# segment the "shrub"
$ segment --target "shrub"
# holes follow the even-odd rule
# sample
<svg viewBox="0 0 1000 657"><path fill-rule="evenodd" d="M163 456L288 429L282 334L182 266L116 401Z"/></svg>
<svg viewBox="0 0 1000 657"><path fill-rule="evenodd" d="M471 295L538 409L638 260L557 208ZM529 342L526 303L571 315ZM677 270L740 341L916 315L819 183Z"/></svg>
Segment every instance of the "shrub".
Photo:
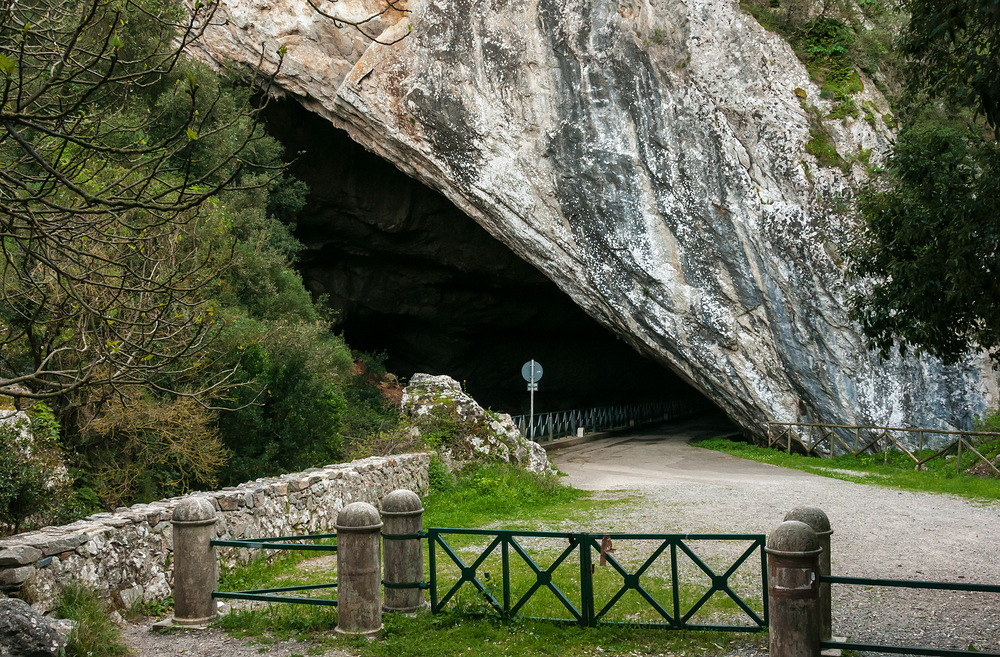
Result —
<svg viewBox="0 0 1000 657"><path fill-rule="evenodd" d="M65 503L70 481L58 441L59 427L49 406L36 402L30 414L14 414L9 411L1 411L8 417L0 426L0 523L12 533L18 533L27 522L43 523L58 515Z"/></svg>
<svg viewBox="0 0 1000 657"><path fill-rule="evenodd" d="M225 462L226 452L215 426L216 414L189 397L164 398L145 391L134 390L113 399L99 418L90 424L89 430L96 437L99 446L90 453L96 491L104 506L111 508L139 501L146 502L187 492L196 488L211 488L216 486L218 473Z"/></svg>

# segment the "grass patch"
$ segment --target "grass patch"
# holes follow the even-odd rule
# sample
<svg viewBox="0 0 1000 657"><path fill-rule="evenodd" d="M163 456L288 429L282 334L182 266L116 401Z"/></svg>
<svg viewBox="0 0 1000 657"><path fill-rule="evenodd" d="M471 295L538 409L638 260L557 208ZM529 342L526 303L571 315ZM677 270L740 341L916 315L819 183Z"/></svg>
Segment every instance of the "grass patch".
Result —
<svg viewBox="0 0 1000 657"><path fill-rule="evenodd" d="M337 647L362 656L459 655L596 655L605 652L636 655L689 654L722 654L736 645L766 646L766 634L736 635L731 633L667 631L640 627L640 623L663 620L632 590L622 597L604 620L622 622L622 626L583 629L571 624L533 619L529 616L567 617L571 615L547 588L538 591L514 619L482 615L493 611L480 593L466 583L440 614L384 615L385 628L374 641L334 636L336 608L284 604L256 605L235 610L218 622L229 634L262 644L292 639L311 643L310 654ZM452 476L433 465L431 479L434 490L424 498L424 527L491 527L524 530L609 530L591 525L598 512L629 500L592 500L586 492L560 485L557 477L532 475L512 466L490 464L471 468ZM258 562L223 573L223 586L230 590L318 583L335 579L333 561L325 568L313 568L315 554L290 553L270 563ZM642 585L672 613L669 549L642 576ZM679 562L681 607L685 610L701 598L712 582L690 562ZM569 546L565 538L517 538L521 547L544 570ZM614 557L631 573L641 566L656 547L649 541L616 541ZM553 581L575 606L579 606L580 566L574 553L552 575ZM597 568L594 577L595 603L600 610L622 587L622 578L611 567ZM449 534L445 540L466 564L473 563L488 545L490 537ZM502 555L496 547L476 570L489 592L502 600ZM510 552L511 594L516 602L535 582L534 572L512 548ZM740 613L736 604L717 592L690 622L710 623ZM760 584L750 581L759 569L751 558L746 566L747 582L737 578L729 582L754 608L761 610ZM734 560L747 546L742 544L706 552L693 545L694 551L720 573ZM438 548L437 553L439 597L459 579L460 568Z"/></svg>
<svg viewBox="0 0 1000 657"><path fill-rule="evenodd" d="M720 438L697 442L699 447L725 452L739 457L852 482L885 486L903 490L950 494L977 500L1000 500L1000 478L981 478L957 473L958 469L964 470L973 466L976 456L963 452L961 467L956 466L955 457L948 459L940 458L929 461L921 471L916 471L912 460L902 452L890 451L887 465L883 454L854 456L844 455L830 459L804 456ZM977 447L986 457L995 457L1000 450L1000 440ZM927 449L919 458L930 456L934 450Z"/></svg>
<svg viewBox="0 0 1000 657"><path fill-rule="evenodd" d="M736 646L744 646L750 643L758 647L767 647L766 634L738 637L732 633L680 632L633 628L582 628L542 621L518 620L504 622L485 618L475 619L452 613L438 615L422 614L412 617L385 615L385 629L377 641L353 640L350 650L362 656L381 657L407 657L472 654L484 657L497 657L515 655L524 657L543 656L577 657L607 654L618 655L714 655L726 652Z"/></svg>
<svg viewBox="0 0 1000 657"><path fill-rule="evenodd" d="M70 635L67 650L68 655L78 657L124 657L130 653L123 640L120 628L110 619L108 605L93 589L82 584L71 582L62 587L58 601L57 612L58 617L76 621L77 625Z"/></svg>
<svg viewBox="0 0 1000 657"><path fill-rule="evenodd" d="M538 523L554 518L563 518L583 509L593 509L602 503L587 499L589 493L561 484L555 475L537 475L507 464L485 464L463 470L455 474L449 474L440 466L432 466L432 491L423 501L425 526L446 527L478 527L499 521L519 523Z"/></svg>

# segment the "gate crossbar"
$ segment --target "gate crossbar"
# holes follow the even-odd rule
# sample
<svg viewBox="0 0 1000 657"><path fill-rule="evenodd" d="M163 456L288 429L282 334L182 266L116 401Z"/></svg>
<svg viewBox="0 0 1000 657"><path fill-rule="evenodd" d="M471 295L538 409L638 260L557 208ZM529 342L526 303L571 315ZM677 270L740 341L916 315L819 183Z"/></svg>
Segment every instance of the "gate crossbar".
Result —
<svg viewBox="0 0 1000 657"><path fill-rule="evenodd" d="M621 625L675 629L731 631L759 631L767 626L768 613L766 599L767 577L765 536L756 534L663 534L611 533L607 534L443 528L431 528L426 531L429 540L430 592L432 612L440 612L464 585L469 583L478 593L489 609L502 617L517 615L539 590L549 590L572 618L545 617L545 620L574 623L582 626ZM725 593L747 617L752 625L691 624L692 618L716 592ZM716 573L687 543L698 540L711 541L750 541L750 546L722 573ZM758 613L730 585L730 579L755 553L761 556L762 613ZM709 588L686 612L682 612L678 576L678 551L688 557L709 579ZM605 539L658 541L652 552L635 571L631 572L610 552L602 552L601 542ZM665 622L621 622L604 620L609 612L631 590L635 591ZM622 585L599 610L595 608L593 555L602 555L604 560L622 579ZM670 563L670 600L665 607L641 582L648 569L669 549ZM548 567L542 569L518 539L541 538L567 540L569 545L562 549ZM579 606L554 581L553 574L576 553L580 577ZM443 535L483 536L491 539L470 563L465 562ZM514 600L511 591L511 551L527 565L531 582L526 591ZM457 581L444 591L439 590L439 551L459 570ZM482 579L479 574L486 560L499 549L501 562L501 593L500 598L488 571Z"/></svg>
<svg viewBox="0 0 1000 657"><path fill-rule="evenodd" d="M212 591L212 599L232 599L269 602L277 602L323 606L337 606L337 599L302 597L276 594L321 590L337 588L337 582L328 583L239 591ZM337 544L302 544L286 542L296 540L328 540L337 538L337 533L296 536L268 537L244 540L212 539L209 545L221 547L292 551L310 551L337 552Z"/></svg>
<svg viewBox="0 0 1000 657"><path fill-rule="evenodd" d="M882 579L821 575L818 580L822 583L887 587L932 590L943 590L950 591L1000 593L1000 585L995 585L912 580ZM859 651L941 657L1000 657L1000 653L982 652L975 650L962 650L927 648L889 645L880 645L833 641L821 641L821 648L826 649L855 650Z"/></svg>

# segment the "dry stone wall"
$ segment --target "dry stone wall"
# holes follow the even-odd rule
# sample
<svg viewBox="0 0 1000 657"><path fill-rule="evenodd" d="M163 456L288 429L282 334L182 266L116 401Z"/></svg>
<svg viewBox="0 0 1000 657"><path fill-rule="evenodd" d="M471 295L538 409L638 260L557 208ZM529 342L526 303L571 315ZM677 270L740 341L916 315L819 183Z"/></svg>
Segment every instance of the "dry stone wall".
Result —
<svg viewBox="0 0 1000 657"><path fill-rule="evenodd" d="M112 513L99 513L68 525L52 527L0 539L0 589L19 592L40 613L52 610L59 583L76 580L94 587L114 602L128 608L136 603L161 601L170 595L173 572L171 516L181 497L119 509ZM385 496L394 489L408 489L422 495L428 488L428 454L408 454L389 457L375 457L257 480L211 493L194 493L211 499L218 513L216 536L223 539L241 539L331 532L339 510L349 503L363 501L378 507ZM252 553L248 550L220 550L221 561L247 561Z"/></svg>

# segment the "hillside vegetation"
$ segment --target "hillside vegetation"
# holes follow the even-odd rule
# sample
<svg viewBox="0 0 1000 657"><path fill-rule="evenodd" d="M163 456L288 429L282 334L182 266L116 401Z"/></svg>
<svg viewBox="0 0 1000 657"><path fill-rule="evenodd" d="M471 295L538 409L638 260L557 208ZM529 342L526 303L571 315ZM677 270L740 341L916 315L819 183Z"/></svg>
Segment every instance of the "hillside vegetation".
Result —
<svg viewBox="0 0 1000 657"><path fill-rule="evenodd" d="M332 328L322 302L312 299L292 265L301 246L290 232L309 190L285 173L283 149L259 122L257 89L268 86L267 71L214 71L182 54L183 46L198 35L198 21L211 17L210 6L190 14L171 2L140 0L64 4L37 0L5 8L0 15L0 112L4 246L0 266L0 387L9 415L19 408L33 418L31 429L8 422L0 432L0 521L11 530L68 519L93 511L342 460L353 440L394 419L394 410L376 388L382 372L378 359L354 354ZM51 463L36 456L60 451L69 473L53 480Z"/></svg>

